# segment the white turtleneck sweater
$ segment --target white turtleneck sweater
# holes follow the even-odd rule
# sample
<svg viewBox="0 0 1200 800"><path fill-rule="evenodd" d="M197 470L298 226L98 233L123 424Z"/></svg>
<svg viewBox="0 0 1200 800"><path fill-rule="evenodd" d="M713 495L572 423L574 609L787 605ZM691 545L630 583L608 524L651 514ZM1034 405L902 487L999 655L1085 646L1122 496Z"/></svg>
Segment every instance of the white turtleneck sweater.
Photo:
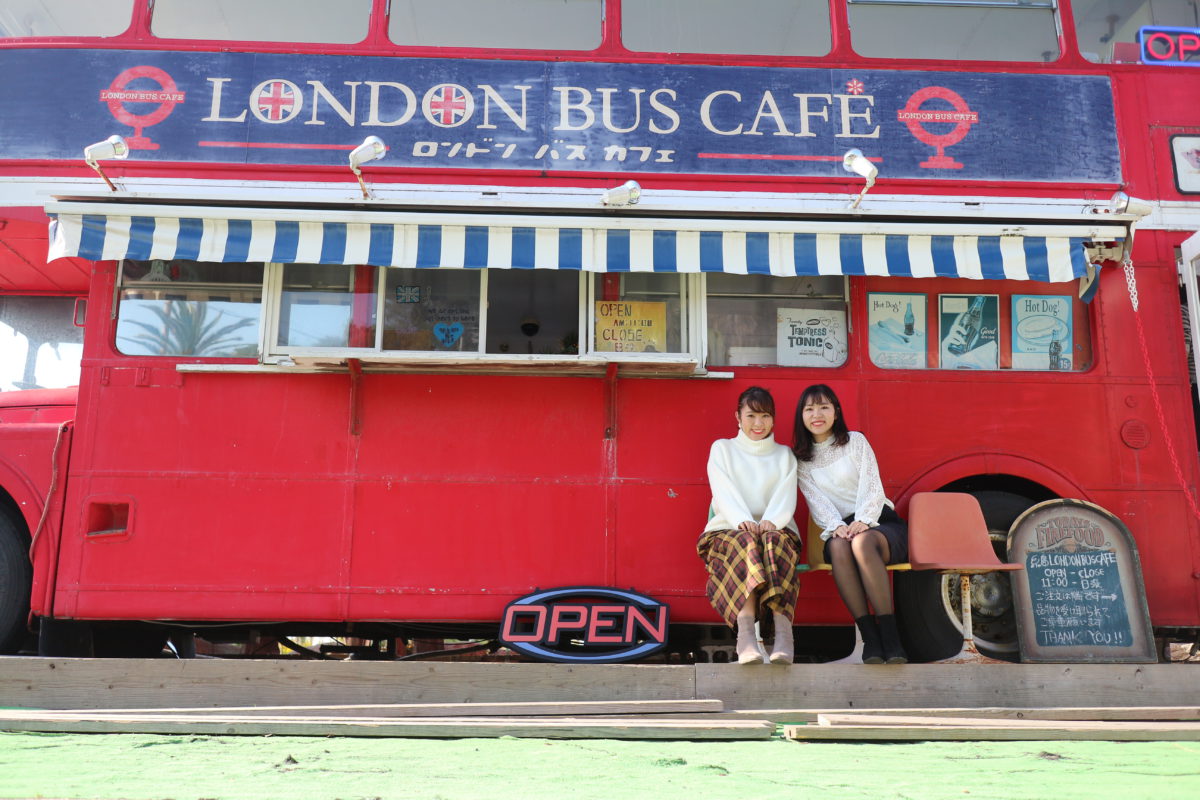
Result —
<svg viewBox="0 0 1200 800"><path fill-rule="evenodd" d="M831 436L824 441L814 443L812 461L798 463L798 483L807 503L810 515L823 529L821 539L828 540L836 529L844 524L843 519L854 514L854 519L870 526L877 525L884 506L895 507L885 495L874 453L865 437L857 431L850 431L847 445L835 446L835 437Z"/></svg>
<svg viewBox="0 0 1200 800"><path fill-rule="evenodd" d="M772 434L756 442L740 431L735 438L716 440L711 447L707 470L713 497L713 514L704 531L737 529L740 523L747 521L760 522L767 519L779 529L798 530L793 518L796 504L797 464L790 449L775 442Z"/></svg>

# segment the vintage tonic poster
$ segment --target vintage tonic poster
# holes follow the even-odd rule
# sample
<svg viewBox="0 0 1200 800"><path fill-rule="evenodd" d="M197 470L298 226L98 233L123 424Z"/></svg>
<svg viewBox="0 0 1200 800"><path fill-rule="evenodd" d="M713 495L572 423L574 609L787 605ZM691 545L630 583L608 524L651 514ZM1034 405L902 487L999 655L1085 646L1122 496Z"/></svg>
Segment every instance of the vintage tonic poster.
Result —
<svg viewBox="0 0 1200 800"><path fill-rule="evenodd" d="M779 308L777 312L777 359L781 366L816 366L827 367L843 364L847 356L847 331L845 311L825 308Z"/></svg>

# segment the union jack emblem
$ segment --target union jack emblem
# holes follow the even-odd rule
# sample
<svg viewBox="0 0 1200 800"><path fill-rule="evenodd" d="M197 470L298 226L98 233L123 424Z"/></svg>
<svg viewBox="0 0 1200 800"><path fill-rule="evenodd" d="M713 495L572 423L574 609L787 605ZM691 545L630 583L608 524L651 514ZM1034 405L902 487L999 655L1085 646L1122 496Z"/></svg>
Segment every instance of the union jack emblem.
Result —
<svg viewBox="0 0 1200 800"><path fill-rule="evenodd" d="M396 302L401 303L419 303L421 299L421 287L418 285L414 286L398 286L396 289Z"/></svg>
<svg viewBox="0 0 1200 800"><path fill-rule="evenodd" d="M427 112L430 117L438 117L437 121L443 126L453 126L469 115L473 107L472 98L461 87L451 84L445 84L439 87L435 87L436 93L432 92L426 96L425 101Z"/></svg>
<svg viewBox="0 0 1200 800"><path fill-rule="evenodd" d="M256 101L259 112L266 114L269 120L281 120L286 115L291 113L296 103L296 95L290 86L282 82L272 82L263 90L259 92Z"/></svg>
<svg viewBox="0 0 1200 800"><path fill-rule="evenodd" d="M857 79L853 79L846 84L846 90L849 94L856 95L864 94L865 88L863 83Z"/></svg>

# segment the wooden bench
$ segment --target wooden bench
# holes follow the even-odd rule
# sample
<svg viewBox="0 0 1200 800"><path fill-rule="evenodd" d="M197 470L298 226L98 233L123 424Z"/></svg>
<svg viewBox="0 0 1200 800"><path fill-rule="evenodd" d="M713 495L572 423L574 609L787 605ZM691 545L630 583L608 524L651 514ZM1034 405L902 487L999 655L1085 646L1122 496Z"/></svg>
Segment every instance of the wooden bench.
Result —
<svg viewBox="0 0 1200 800"><path fill-rule="evenodd" d="M995 571L1013 571L1023 569L1022 565L1002 563L996 556L992 546L987 525L978 502L974 496L965 493L926 492L915 494L910 501L908 511L909 539L909 562L888 565L888 571L933 570L946 574L959 574L962 597L963 646L958 654L937 663L1002 663L981 654L974 644L970 599L970 575ZM824 542L819 538L822 530L810 517L806 545L809 562L798 566L799 572L832 570L823 557ZM830 663L861 664L863 641L855 625L855 647L849 656Z"/></svg>

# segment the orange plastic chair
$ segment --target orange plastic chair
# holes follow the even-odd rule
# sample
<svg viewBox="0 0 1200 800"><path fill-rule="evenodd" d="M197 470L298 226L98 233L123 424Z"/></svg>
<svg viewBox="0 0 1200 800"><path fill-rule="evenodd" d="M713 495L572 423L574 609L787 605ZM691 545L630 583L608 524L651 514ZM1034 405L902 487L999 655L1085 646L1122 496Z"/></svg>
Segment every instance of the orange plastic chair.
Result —
<svg viewBox="0 0 1200 800"><path fill-rule="evenodd" d="M945 574L958 574L960 580L963 638L963 646L959 653L937 663L1005 663L988 657L979 652L974 642L970 598L970 575L996 571L1016 571L1024 569L1022 565L1000 562L993 550L987 525L978 502L971 494L928 492L916 494L911 498L908 511L909 533L909 562L913 570L935 570Z"/></svg>

